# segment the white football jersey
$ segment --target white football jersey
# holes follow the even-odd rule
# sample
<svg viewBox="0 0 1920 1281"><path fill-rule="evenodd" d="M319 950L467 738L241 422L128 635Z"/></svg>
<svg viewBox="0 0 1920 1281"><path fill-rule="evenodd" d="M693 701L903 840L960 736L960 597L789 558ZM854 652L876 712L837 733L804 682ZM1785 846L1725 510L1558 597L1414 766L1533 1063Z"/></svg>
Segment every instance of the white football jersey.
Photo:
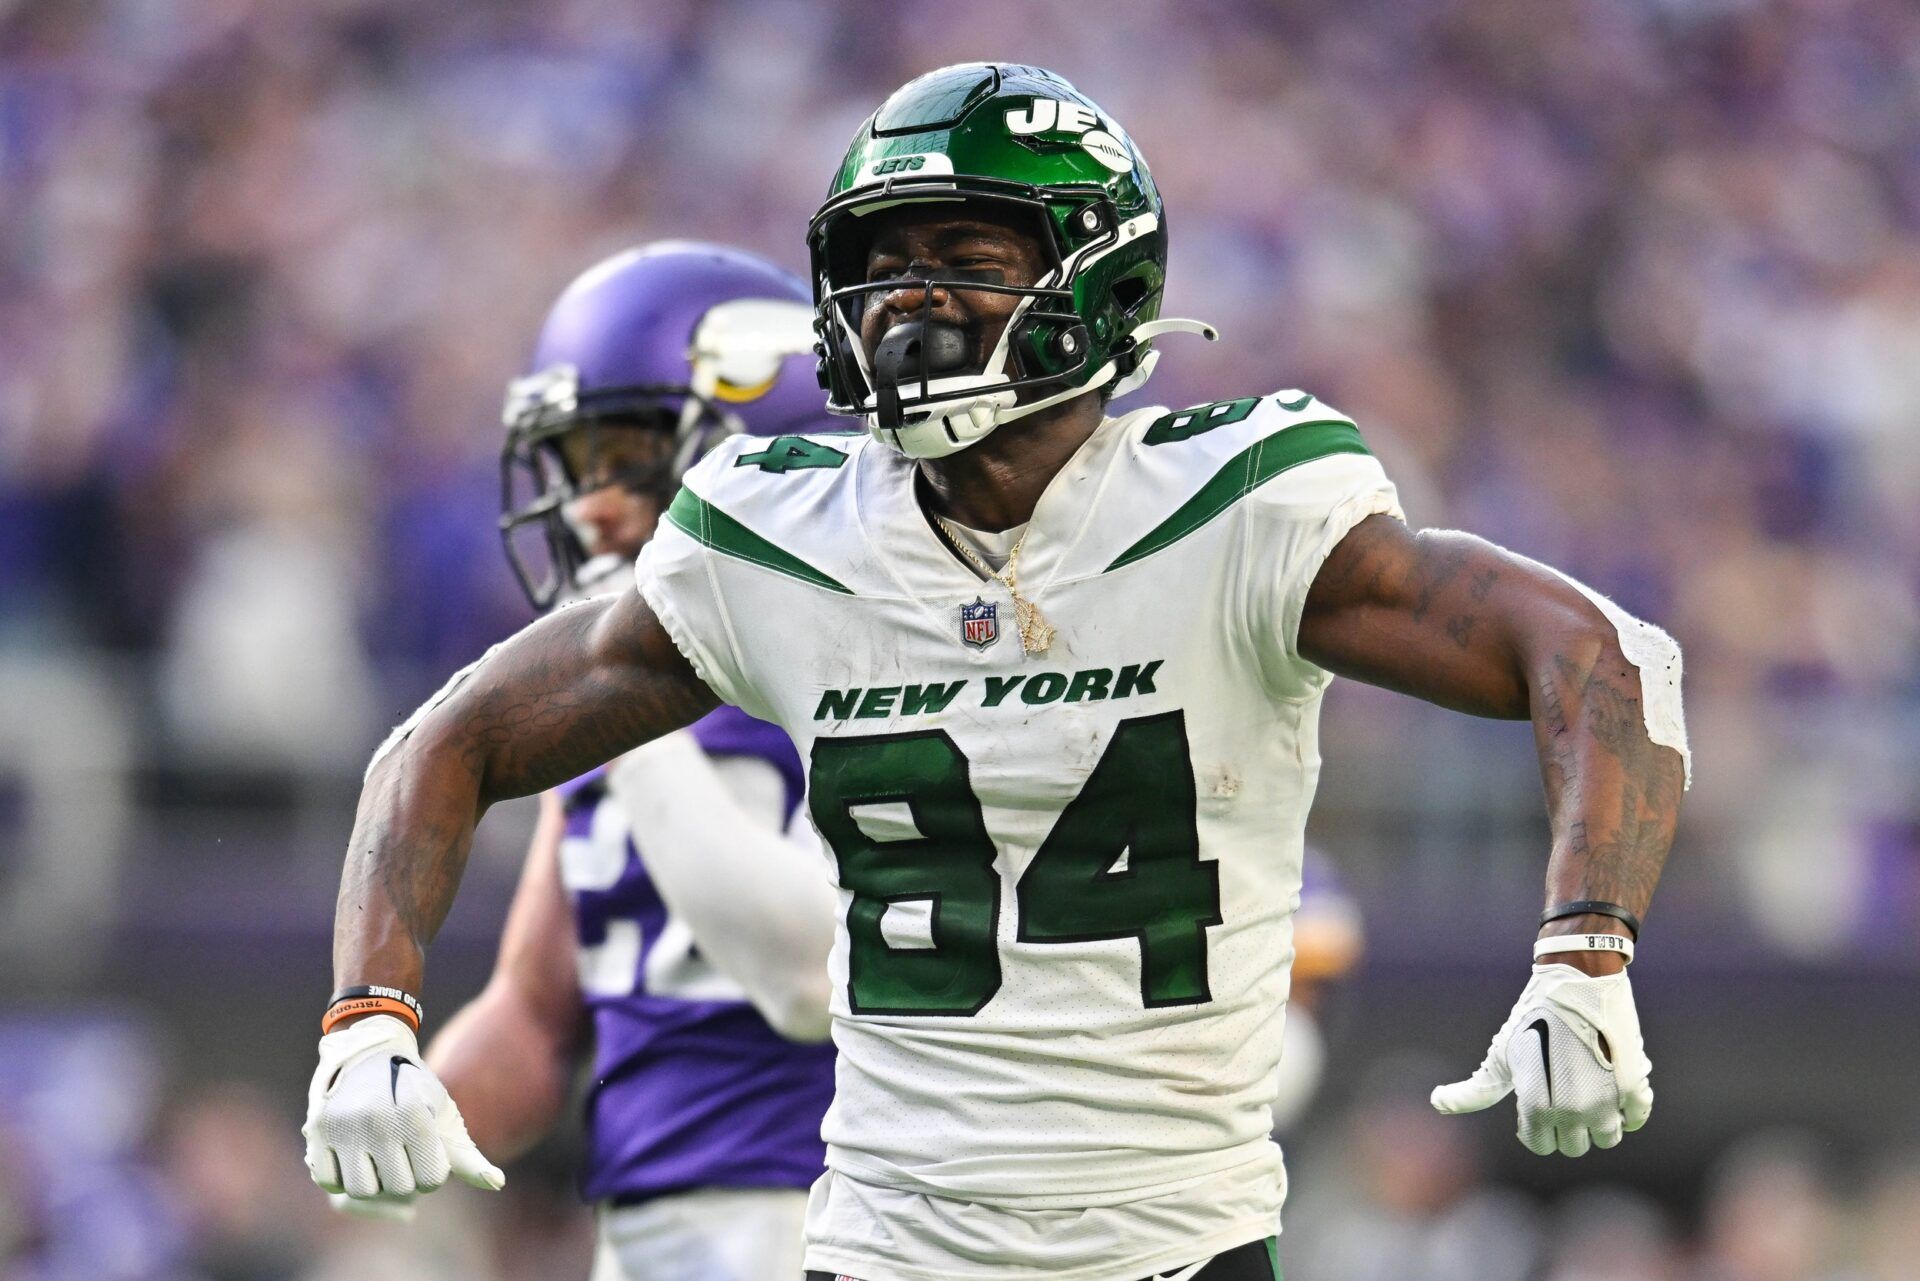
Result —
<svg viewBox="0 0 1920 1281"><path fill-rule="evenodd" d="M833 859L844 914L832 957L838 1094L824 1124L831 1168L869 1184L1008 1207L1098 1206L1136 1200L1258 1159L1271 1161L1276 1214L1281 1184L1269 1136L1305 823L1319 768L1316 717L1330 675L1298 655L1295 637L1307 589L1332 546L1367 515L1400 514L1394 490L1351 422L1305 393L1286 392L1173 412L1151 407L1105 421L1053 480L1036 507L1017 561L1018 585L1056 631L1045 653L1023 653L1008 590L958 557L936 532L915 493L914 462L859 435L730 440L696 467L637 566L640 590L704 681L723 698L787 730L808 765L810 813Z"/></svg>

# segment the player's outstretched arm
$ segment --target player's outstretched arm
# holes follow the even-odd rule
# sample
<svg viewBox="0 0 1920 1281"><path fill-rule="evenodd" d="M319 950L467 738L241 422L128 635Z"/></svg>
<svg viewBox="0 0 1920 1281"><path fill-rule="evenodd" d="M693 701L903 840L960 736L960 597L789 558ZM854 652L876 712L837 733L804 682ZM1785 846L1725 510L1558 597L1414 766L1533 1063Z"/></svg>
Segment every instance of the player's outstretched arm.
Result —
<svg viewBox="0 0 1920 1281"><path fill-rule="evenodd" d="M334 959L336 984L387 984L417 993L427 946L451 905L478 820L491 803L550 788L697 718L716 704L637 591L590 601L544 617L494 649L457 677L392 737L369 769L359 803L336 908Z"/></svg>
<svg viewBox="0 0 1920 1281"><path fill-rule="evenodd" d="M338 987L374 986L418 993L426 948L450 907L479 817L492 802L545 789L697 718L716 703L636 592L559 611L535 623L461 673L391 736L367 773L336 908L334 964ZM402 1206L454 1175L478 1186L498 1188L504 1177L478 1150L445 1087L423 1063L410 1019L378 1012L341 1025L322 1037L303 1130L308 1169L319 1186L359 1201Z"/></svg>
<svg viewBox="0 0 1920 1281"><path fill-rule="evenodd" d="M474 1146L506 1162L522 1154L553 1128L565 1108L575 1056L583 1039L585 1020L574 956L571 914L559 873L558 852L566 820L555 793L543 794L541 814L506 922L493 973L484 991L447 1020L428 1048L424 1061L456 1104ZM405 1222L414 1216L407 1198L356 1199L338 1192L330 1198L335 1208L352 1215Z"/></svg>
<svg viewBox="0 0 1920 1281"><path fill-rule="evenodd" d="M1308 594L1299 631L1299 653L1329 670L1474 714L1532 720L1554 837L1546 880L1547 904L1597 900L1645 915L1673 836L1686 775L1679 707L1679 651L1665 634L1602 606L1565 576L1467 534L1411 530L1388 516L1373 516L1359 523L1328 556ZM1522 1141L1535 1151L1580 1155L1591 1142L1608 1147L1644 1121L1653 1097L1620 951L1550 952L1475 1078L1436 1092L1435 1105L1447 1111L1478 1110L1519 1089ZM1548 923L1541 936L1623 934L1624 923L1608 915L1580 915ZM1659 670L1641 670L1622 647L1627 632L1641 661Z"/></svg>

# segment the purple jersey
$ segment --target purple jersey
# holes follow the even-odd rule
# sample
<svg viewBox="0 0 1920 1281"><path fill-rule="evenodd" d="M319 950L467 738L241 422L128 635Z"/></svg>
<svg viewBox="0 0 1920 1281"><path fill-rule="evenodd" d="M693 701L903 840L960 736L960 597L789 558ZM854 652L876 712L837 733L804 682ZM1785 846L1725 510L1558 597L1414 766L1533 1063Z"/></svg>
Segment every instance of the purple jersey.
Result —
<svg viewBox="0 0 1920 1281"><path fill-rule="evenodd" d="M595 1031L593 1082L587 1099L588 1147L583 1192L588 1199L630 1202L696 1187L808 1187L825 1168L820 1122L833 1093L834 1056L831 1045L800 1045L781 1038L748 1001L739 986L704 959L686 926L669 914L634 844L624 814L607 794L601 769L560 788L567 816L560 861L579 936L582 990ZM745 756L768 762L785 781L784 820L790 821L804 791L801 762L781 730L724 706L692 726L697 742L711 756Z"/></svg>

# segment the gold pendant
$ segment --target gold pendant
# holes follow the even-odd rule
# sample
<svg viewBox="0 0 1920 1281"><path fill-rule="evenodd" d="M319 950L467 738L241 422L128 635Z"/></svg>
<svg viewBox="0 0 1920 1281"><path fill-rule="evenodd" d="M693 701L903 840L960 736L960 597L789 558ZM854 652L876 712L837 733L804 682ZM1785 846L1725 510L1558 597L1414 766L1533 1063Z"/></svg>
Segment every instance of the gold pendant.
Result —
<svg viewBox="0 0 1920 1281"><path fill-rule="evenodd" d="M1024 653L1030 655L1044 654L1049 648L1055 636L1055 630L1045 619L1035 604L1016 594L1013 598L1015 622L1016 628Z"/></svg>

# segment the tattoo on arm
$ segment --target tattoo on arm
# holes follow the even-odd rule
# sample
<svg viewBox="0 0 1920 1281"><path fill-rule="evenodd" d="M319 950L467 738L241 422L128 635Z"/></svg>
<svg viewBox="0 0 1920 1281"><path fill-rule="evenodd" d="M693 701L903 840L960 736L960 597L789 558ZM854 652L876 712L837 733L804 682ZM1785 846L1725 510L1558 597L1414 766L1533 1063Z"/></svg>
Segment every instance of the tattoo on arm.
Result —
<svg viewBox="0 0 1920 1281"><path fill-rule="evenodd" d="M536 622L487 657L370 770L361 798L336 908L335 967L338 982L385 982L417 990L425 949L451 907L479 817L491 803L556 785L709 711L716 703L635 593L622 597L575 606Z"/></svg>
<svg viewBox="0 0 1920 1281"><path fill-rule="evenodd" d="M480 781L484 801L530 794L574 777L665 731L688 723L714 706L714 698L673 653L682 670L668 673L633 666L583 665L580 657L595 645L592 630L605 616L587 616L510 666L497 663L484 665L457 698L463 717L459 754ZM587 612L583 605L558 616Z"/></svg>
<svg viewBox="0 0 1920 1281"><path fill-rule="evenodd" d="M1420 622L1427 617L1435 600L1440 597L1458 575L1466 562L1467 554L1464 548L1450 547L1445 549L1428 564L1421 566L1416 597L1410 610L1413 621Z"/></svg>
<svg viewBox="0 0 1920 1281"><path fill-rule="evenodd" d="M1642 715L1640 674L1620 653L1611 627L1601 620L1606 633L1590 646L1556 650L1538 675L1535 729L1555 837L1548 873L1547 900L1558 902L1584 898L1616 902L1643 917L1648 909L1676 828L1685 775L1679 753L1649 740ZM1561 928L1572 931L1583 927L1577 917Z"/></svg>
<svg viewBox="0 0 1920 1281"><path fill-rule="evenodd" d="M1360 522L1333 550L1309 589L1297 643L1302 656L1331 671L1477 715L1515 719L1528 715L1527 683L1514 660L1514 636L1504 622L1505 602L1516 590L1515 576L1498 548L1459 533L1412 532L1391 516L1377 515Z"/></svg>
<svg viewBox="0 0 1920 1281"><path fill-rule="evenodd" d="M1678 752L1650 741L1643 716L1640 673L1623 656L1613 626L1580 591L1544 567L1467 535L1442 531L1412 532L1388 516L1375 516L1359 523L1330 555L1309 592L1299 632L1300 654L1329 670L1475 714L1532 720L1554 834L1547 884L1549 901L1599 898L1645 914L1674 833L1685 774ZM1570 931L1589 927L1580 917L1552 926Z"/></svg>

